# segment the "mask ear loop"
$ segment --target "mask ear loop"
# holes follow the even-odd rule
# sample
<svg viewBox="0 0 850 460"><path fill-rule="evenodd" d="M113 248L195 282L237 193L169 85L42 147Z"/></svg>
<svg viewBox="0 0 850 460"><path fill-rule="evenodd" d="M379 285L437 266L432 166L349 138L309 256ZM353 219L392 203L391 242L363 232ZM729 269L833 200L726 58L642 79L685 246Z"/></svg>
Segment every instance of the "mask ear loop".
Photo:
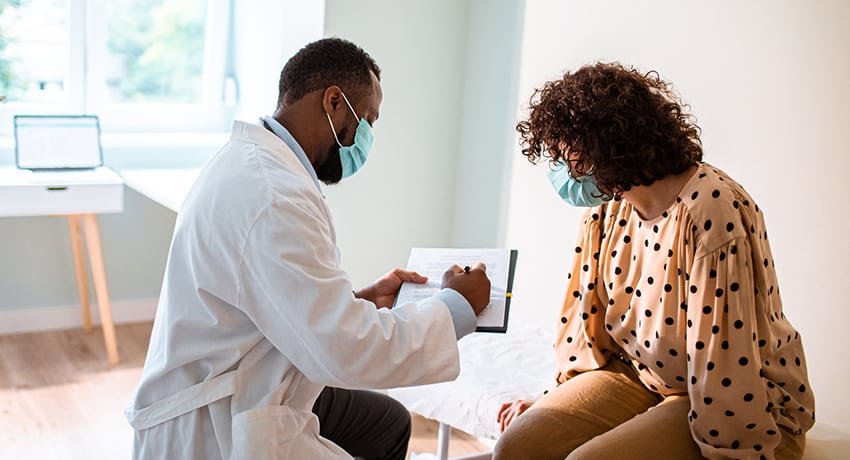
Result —
<svg viewBox="0 0 850 460"><path fill-rule="evenodd" d="M356 113L353 108L346 96L342 90L340 90L340 92L349 108L357 121L359 122L360 118Z"/></svg>
<svg viewBox="0 0 850 460"><path fill-rule="evenodd" d="M326 115L328 119L330 125L332 129L332 132L334 136L335 140L339 147L343 147L343 146L339 140L330 116L326 111Z"/></svg>
<svg viewBox="0 0 850 460"><path fill-rule="evenodd" d="M335 140L339 147L344 147L339 140L332 121L330 116L328 112L325 113L328 119L334 135ZM340 88L340 93L343 97L344 100L354 116L356 120L360 120L346 96Z"/></svg>

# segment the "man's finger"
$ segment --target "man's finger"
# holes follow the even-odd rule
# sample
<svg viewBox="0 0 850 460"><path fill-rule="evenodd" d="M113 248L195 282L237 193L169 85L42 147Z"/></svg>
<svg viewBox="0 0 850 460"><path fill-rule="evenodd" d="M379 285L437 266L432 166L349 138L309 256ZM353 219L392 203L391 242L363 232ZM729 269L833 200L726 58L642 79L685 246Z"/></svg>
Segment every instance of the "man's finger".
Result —
<svg viewBox="0 0 850 460"><path fill-rule="evenodd" d="M414 271L410 271L401 269L396 269L394 272L395 274L401 281L406 282L423 283L427 282L428 278Z"/></svg>
<svg viewBox="0 0 850 460"><path fill-rule="evenodd" d="M464 269L456 264L454 264L448 269L450 270L456 274L458 274L463 273Z"/></svg>
<svg viewBox="0 0 850 460"><path fill-rule="evenodd" d="M413 272L410 281L411 281L415 283L425 283L428 281L428 277L425 276L415 272Z"/></svg>
<svg viewBox="0 0 850 460"><path fill-rule="evenodd" d="M479 269L485 272L486 274L486 265L482 262L478 262L471 268L474 270Z"/></svg>

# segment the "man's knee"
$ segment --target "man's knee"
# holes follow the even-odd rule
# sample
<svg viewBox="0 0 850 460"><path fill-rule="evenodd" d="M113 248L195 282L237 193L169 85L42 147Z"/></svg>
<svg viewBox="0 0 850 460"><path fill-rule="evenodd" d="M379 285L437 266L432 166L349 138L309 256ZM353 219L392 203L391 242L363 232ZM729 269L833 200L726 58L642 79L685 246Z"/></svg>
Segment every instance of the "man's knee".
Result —
<svg viewBox="0 0 850 460"><path fill-rule="evenodd" d="M390 407L388 410L388 414L394 422L393 425L397 427L400 434L404 439L408 439L410 435L412 423L410 413L404 405L394 399L390 399Z"/></svg>
<svg viewBox="0 0 850 460"><path fill-rule="evenodd" d="M383 433L375 436L375 450L381 453L377 458L397 459L401 459L405 458L409 441L411 434L412 425L410 413L403 404L388 396L384 395L379 395L383 404L382 410L383 414L380 418L380 427L375 427Z"/></svg>

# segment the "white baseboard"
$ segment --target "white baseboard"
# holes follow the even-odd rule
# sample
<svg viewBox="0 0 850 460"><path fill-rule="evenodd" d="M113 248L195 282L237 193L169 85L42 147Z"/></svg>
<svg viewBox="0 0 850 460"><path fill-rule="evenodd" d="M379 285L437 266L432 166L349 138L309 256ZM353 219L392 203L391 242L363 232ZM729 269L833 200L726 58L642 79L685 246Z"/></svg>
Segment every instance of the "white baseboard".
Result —
<svg viewBox="0 0 850 460"><path fill-rule="evenodd" d="M83 324L80 305L70 305L0 311L0 334L6 334L80 328ZM110 302L113 320L115 324L149 321L153 320L157 304L157 298L121 300ZM91 311L93 324L100 324L99 312L96 302L92 300Z"/></svg>

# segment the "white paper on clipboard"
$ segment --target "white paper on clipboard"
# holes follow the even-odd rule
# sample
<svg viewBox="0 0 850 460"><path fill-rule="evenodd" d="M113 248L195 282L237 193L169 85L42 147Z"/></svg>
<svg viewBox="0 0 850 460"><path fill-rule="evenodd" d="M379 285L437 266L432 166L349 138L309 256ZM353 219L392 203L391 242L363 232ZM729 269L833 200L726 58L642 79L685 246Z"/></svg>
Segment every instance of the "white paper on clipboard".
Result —
<svg viewBox="0 0 850 460"><path fill-rule="evenodd" d="M428 281L423 284L403 283L396 300L396 304L421 301L434 295L440 291L443 273L452 265L471 266L478 262L483 262L487 269L487 275L491 282L490 302L478 317L478 325L477 332L506 332L511 294L511 288L517 254L515 250L496 248L485 249L463 248L412 248L409 258L407 268L427 277Z"/></svg>

